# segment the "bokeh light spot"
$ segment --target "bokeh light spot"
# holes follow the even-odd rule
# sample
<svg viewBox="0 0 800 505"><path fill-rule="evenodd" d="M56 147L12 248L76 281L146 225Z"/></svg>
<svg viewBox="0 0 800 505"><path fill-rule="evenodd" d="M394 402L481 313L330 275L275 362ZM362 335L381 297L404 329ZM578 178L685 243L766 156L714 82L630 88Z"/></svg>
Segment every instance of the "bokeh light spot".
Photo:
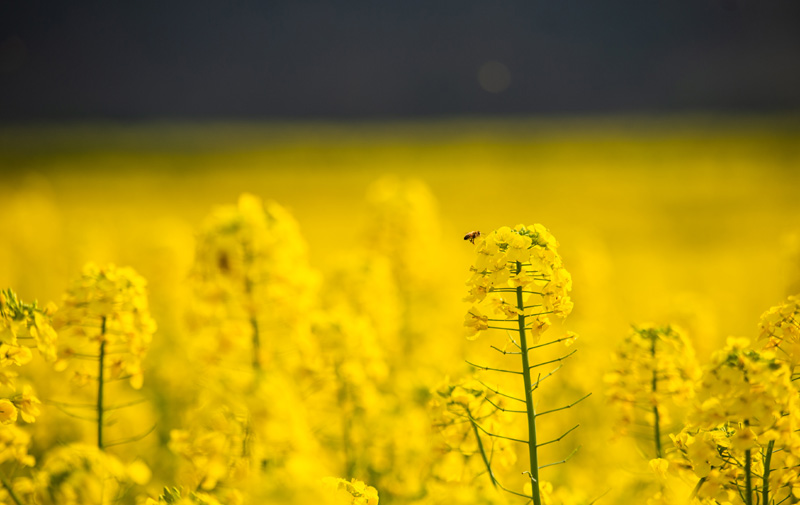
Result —
<svg viewBox="0 0 800 505"><path fill-rule="evenodd" d="M488 61L481 66L478 72L478 81L482 89L491 93L499 93L505 91L509 86L511 82L511 75L507 66L501 62L495 61Z"/></svg>

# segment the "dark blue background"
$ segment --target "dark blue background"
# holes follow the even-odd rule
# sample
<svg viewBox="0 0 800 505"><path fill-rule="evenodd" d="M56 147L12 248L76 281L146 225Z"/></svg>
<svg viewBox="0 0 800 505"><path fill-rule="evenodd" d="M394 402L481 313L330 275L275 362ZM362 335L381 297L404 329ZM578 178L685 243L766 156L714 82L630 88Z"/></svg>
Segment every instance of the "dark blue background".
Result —
<svg viewBox="0 0 800 505"><path fill-rule="evenodd" d="M0 0L0 120L111 118L281 118L288 117L383 118L452 115L498 115L666 112L677 111L784 111L800 109L800 0L572 0L486 1L482 0L322 1L95 0L87 1ZM508 67L512 82L504 92L492 94L479 87L477 76L481 64L495 59Z"/></svg>

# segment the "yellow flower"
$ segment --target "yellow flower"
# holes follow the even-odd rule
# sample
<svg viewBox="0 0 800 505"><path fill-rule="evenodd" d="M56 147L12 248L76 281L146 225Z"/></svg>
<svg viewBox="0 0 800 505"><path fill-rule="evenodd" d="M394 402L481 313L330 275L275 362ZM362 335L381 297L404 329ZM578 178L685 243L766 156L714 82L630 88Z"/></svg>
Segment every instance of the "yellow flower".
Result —
<svg viewBox="0 0 800 505"><path fill-rule="evenodd" d="M477 338L477 334L481 331L488 329L488 316L485 316L474 306L465 316L464 326L466 327L466 332L467 338L472 339Z"/></svg>
<svg viewBox="0 0 800 505"><path fill-rule="evenodd" d="M41 412L39 406L41 402L33 393L32 387L26 384L23 388L23 392L21 396L15 398L14 403L18 408L21 416L24 421L30 423L35 422L36 418Z"/></svg>
<svg viewBox="0 0 800 505"><path fill-rule="evenodd" d="M669 461L665 459L661 458L657 458L649 461L650 468L658 477L662 478L666 478L669 465Z"/></svg>
<svg viewBox="0 0 800 505"><path fill-rule="evenodd" d="M472 275L467 282L469 294L464 300L474 304L467 316L465 324L469 329L468 338L489 328L487 317L481 315L478 305L485 308L501 319L513 321L521 315L535 319L531 330L535 341L551 325L546 315L552 314L562 319L571 313L573 306L569 293L572 289L571 275L562 265L562 261L557 251L558 244L549 232L542 225L502 227L486 235L476 242L476 262L471 268ZM524 305L518 307L517 296L521 292L524 298Z"/></svg>
<svg viewBox="0 0 800 505"><path fill-rule="evenodd" d="M13 346L4 343L0 345L0 366L7 366L12 364L19 366L28 363L32 358L32 353L27 347Z"/></svg>
<svg viewBox="0 0 800 505"><path fill-rule="evenodd" d="M10 424L16 421L18 416L18 413L17 409L12 402L6 399L0 399L0 424Z"/></svg>
<svg viewBox="0 0 800 505"><path fill-rule="evenodd" d="M330 477L323 478L323 483L338 490L342 490L348 493L352 496L351 505L378 505L379 501L378 491L373 487L367 485L363 482L354 478L349 482L343 479Z"/></svg>
<svg viewBox="0 0 800 505"><path fill-rule="evenodd" d="M111 265L101 268L90 262L84 267L81 277L75 281L65 295L63 310L59 311L58 320L62 332L61 354L63 359L79 354L99 355L101 345L106 344L115 346L113 359L106 358L105 365L112 376L117 378L124 369L134 389L141 386L141 376L137 371L141 370L141 362L150 346L156 325L150 314L145 279L130 268ZM65 368L66 363L59 363L59 368Z"/></svg>
<svg viewBox="0 0 800 505"><path fill-rule="evenodd" d="M0 365L4 365L9 363L20 364L26 363L30 358L30 350L19 345L17 338L28 338L33 339L44 358L52 362L55 358L55 344L57 336L51 324L51 318L56 309L55 305L50 303L43 309L39 308L36 302L32 304L25 303L18 299L15 293L9 289L0 292L0 341L3 345L0 349Z"/></svg>
<svg viewBox="0 0 800 505"><path fill-rule="evenodd" d="M607 397L612 401L620 414L620 430L625 432L631 423L647 425L659 430L669 423L670 411L693 396L695 382L700 372L691 343L685 334L676 327L644 324L632 328L630 332L618 346L613 356L614 369L604 377L609 386L606 390ZM659 426L657 428L654 408L658 413Z"/></svg>

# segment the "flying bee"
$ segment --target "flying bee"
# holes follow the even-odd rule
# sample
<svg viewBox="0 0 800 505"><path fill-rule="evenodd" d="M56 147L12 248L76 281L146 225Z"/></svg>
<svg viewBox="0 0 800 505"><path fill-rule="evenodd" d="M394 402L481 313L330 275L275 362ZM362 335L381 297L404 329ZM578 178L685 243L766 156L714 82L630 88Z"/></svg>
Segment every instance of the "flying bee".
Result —
<svg viewBox="0 0 800 505"><path fill-rule="evenodd" d="M464 240L468 240L473 244L475 243L475 239L476 239L481 236L481 232L476 230L477 231L472 231L467 234L464 236Z"/></svg>

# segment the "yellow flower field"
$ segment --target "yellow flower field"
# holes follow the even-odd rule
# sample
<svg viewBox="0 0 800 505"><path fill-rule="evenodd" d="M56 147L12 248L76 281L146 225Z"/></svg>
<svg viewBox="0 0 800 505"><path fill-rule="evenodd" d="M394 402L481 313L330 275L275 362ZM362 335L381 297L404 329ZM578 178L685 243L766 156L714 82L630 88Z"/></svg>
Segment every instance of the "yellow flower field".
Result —
<svg viewBox="0 0 800 505"><path fill-rule="evenodd" d="M725 121L693 120L474 121L351 125L318 124L104 125L5 128L0 136L0 455L0 504L245 504L278 503L385 504L796 503L800 498L800 412L797 387L800 328L800 236L800 129L789 120L767 119Z"/></svg>

